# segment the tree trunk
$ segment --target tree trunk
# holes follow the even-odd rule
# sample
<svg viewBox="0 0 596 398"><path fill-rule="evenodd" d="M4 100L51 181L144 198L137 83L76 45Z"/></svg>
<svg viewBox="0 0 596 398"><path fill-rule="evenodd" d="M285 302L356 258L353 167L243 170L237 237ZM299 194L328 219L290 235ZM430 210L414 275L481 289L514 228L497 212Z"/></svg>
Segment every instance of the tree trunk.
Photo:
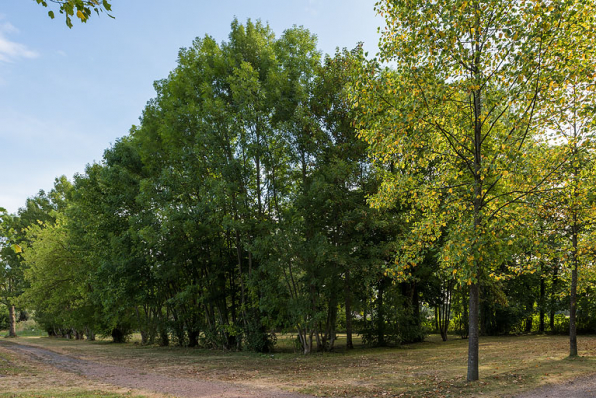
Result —
<svg viewBox="0 0 596 398"><path fill-rule="evenodd" d="M467 381L475 381L479 379L479 373L478 369L479 365L479 287L478 283L473 283L470 285L469 298L469 329L468 338L469 342L468 355L468 368Z"/></svg>
<svg viewBox="0 0 596 398"><path fill-rule="evenodd" d="M578 355L577 346L576 321L576 304L578 269L577 246L578 246L577 237L577 223L575 213L574 215L574 224L572 228L572 242L573 246L572 255L573 266L572 271L571 289L570 296L570 314L569 321L570 357L575 357Z"/></svg>
<svg viewBox="0 0 596 398"><path fill-rule="evenodd" d="M148 323L142 320L138 306L136 306L135 309L137 320L139 326L139 330L141 335L141 344L143 345L147 345L148 341L148 334L146 328L146 323Z"/></svg>
<svg viewBox="0 0 596 398"><path fill-rule="evenodd" d="M95 334L93 330L88 327L86 327L85 330L85 335L87 336L87 340L90 341L95 341Z"/></svg>
<svg viewBox="0 0 596 398"><path fill-rule="evenodd" d="M244 278L242 266L242 249L241 244L240 233L237 229L235 232L236 244L237 264L241 290L241 303L242 319L245 330L248 330L247 318L246 309L246 296Z"/></svg>
<svg viewBox="0 0 596 398"><path fill-rule="evenodd" d="M325 333L323 337L323 350L328 351L333 351L336 338L336 331L338 308L338 300L335 286L332 286L333 290L331 298L328 307L328 312Z"/></svg>
<svg viewBox="0 0 596 398"><path fill-rule="evenodd" d="M305 328L299 328L298 330L299 334L299 338L302 346L303 352L304 355L308 355L312 352L313 340L313 333L311 330L310 332Z"/></svg>
<svg viewBox="0 0 596 398"><path fill-rule="evenodd" d="M450 319L451 302L452 290L452 282L448 282L442 286L441 304L435 309L437 321L437 327L441 335L443 341L447 341L447 335Z"/></svg>
<svg viewBox="0 0 596 398"><path fill-rule="evenodd" d="M344 290L345 307L346 323L346 347L348 350L353 349L352 328L352 317L351 302L350 279L350 274L348 269L346 269L345 277Z"/></svg>
<svg viewBox="0 0 596 398"><path fill-rule="evenodd" d="M555 333L555 316L556 294L556 289L558 282L558 265L555 265L553 272L551 296L549 325L551 333Z"/></svg>
<svg viewBox="0 0 596 398"><path fill-rule="evenodd" d="M17 337L16 330L16 315L15 306L10 304L9 309L9 323L10 321L9 328L9 337L13 337L11 338Z"/></svg>
<svg viewBox="0 0 596 398"><path fill-rule="evenodd" d="M379 283L378 287L377 308L377 342L378 346L386 346L385 337L385 326L384 307L383 298L385 286L385 278L383 277Z"/></svg>
<svg viewBox="0 0 596 398"><path fill-rule="evenodd" d="M539 333L544 333L545 325L545 283L544 278L541 278L540 283L540 292L539 303L540 307L539 320Z"/></svg>
<svg viewBox="0 0 596 398"><path fill-rule="evenodd" d="M533 309L534 303L533 299L529 300L526 304L526 311L528 314L526 318L525 327L525 333L529 333L532 331L533 321Z"/></svg>
<svg viewBox="0 0 596 398"><path fill-rule="evenodd" d="M482 132L483 120L482 110L483 106L482 99L482 90L480 85L477 89L472 91L474 120L473 151L474 156L473 169L474 186L473 189L474 194L473 201L473 228L474 234L473 238L476 240L481 232L483 201L483 181L484 177L482 174L482 145L483 141ZM470 280L469 303L468 369L467 376L467 381L475 381L479 379L479 312L481 265L476 258L471 265L472 271L472 275L476 280ZM480 29L480 18L478 13L476 23L474 53L474 63L472 71L474 79L479 82L482 78L481 66Z"/></svg>

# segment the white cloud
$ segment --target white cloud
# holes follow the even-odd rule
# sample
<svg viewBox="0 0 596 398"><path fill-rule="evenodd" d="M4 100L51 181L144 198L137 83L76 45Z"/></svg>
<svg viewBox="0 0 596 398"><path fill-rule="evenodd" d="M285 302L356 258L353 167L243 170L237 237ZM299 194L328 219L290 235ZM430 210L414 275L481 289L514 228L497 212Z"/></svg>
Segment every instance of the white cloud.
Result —
<svg viewBox="0 0 596 398"><path fill-rule="evenodd" d="M18 33L18 29L9 22L0 22L0 62L6 62L11 63L19 59L25 58L29 59L39 57L38 53L28 48L23 44L12 41L7 37L9 34Z"/></svg>

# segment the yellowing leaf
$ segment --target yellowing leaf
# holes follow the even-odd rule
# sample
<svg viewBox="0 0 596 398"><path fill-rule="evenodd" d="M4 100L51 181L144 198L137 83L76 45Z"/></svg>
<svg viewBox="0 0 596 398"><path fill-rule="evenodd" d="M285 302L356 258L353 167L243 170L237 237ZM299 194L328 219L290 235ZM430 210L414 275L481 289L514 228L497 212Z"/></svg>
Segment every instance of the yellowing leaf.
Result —
<svg viewBox="0 0 596 398"><path fill-rule="evenodd" d="M77 10L77 14L76 14L79 19L81 19L81 21L85 21L86 20L86 16L79 10Z"/></svg>

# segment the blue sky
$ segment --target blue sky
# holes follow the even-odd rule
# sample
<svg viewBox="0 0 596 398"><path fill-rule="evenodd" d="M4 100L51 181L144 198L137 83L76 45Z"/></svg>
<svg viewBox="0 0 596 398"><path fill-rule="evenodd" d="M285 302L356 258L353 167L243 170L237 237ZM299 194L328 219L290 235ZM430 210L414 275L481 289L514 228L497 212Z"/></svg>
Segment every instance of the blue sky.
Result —
<svg viewBox="0 0 596 398"><path fill-rule="evenodd" d="M147 101L154 96L153 81L163 78L175 67L178 50L191 45L194 38L208 34L220 42L227 39L231 22L235 16L242 22L249 18L268 22L277 36L292 25L302 25L318 36L320 51L333 54L336 47L352 48L361 40L371 54L376 53L378 38L377 29L384 21L374 13L374 0L228 0L210 1L188 0L157 1L145 0L112 0L114 19L95 15L85 24L75 23L72 29L67 29L62 14L51 20L47 15L47 11L34 0L4 0L0 12L0 206L13 213L41 189L51 190L55 176L83 173L86 164L101 160L102 154L117 138L127 134L132 125L136 124Z"/></svg>

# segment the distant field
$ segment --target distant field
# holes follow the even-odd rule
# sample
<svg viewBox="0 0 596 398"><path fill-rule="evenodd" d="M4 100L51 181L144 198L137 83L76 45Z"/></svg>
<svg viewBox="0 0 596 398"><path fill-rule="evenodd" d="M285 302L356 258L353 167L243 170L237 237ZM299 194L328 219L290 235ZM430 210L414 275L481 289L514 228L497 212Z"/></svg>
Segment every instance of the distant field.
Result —
<svg viewBox="0 0 596 398"><path fill-rule="evenodd" d="M20 343L42 346L58 352L106 364L124 365L150 372L166 373L181 377L242 383L257 387L275 387L320 396L337 396L460 397L473 396L500 397L508 396L549 383L559 383L579 376L596 373L596 336L579 336L580 357L573 360L567 359L568 338L564 336L521 336L481 338L480 346L480 382L470 384L465 382L467 341L454 337L445 343L436 336L431 336L426 342L394 348L366 348L359 346L348 353L343 348L334 353L319 353L306 356L293 352L293 337L281 336L278 341L280 352L269 355L251 353L169 347L146 347L134 342L118 345L105 341L90 342L41 337L21 337ZM81 389L80 383L71 380L73 385L57 388L42 376L37 382L28 383L29 371L23 369L17 359L12 358L5 377L0 377L0 397L9 397L20 392L23 385L40 396L70 397L88 390L86 397L105 396L92 391L119 394L127 393L95 383ZM0 370L5 366L0 358ZM35 366L25 363L24 367ZM340 339L338 349L343 345Z"/></svg>

